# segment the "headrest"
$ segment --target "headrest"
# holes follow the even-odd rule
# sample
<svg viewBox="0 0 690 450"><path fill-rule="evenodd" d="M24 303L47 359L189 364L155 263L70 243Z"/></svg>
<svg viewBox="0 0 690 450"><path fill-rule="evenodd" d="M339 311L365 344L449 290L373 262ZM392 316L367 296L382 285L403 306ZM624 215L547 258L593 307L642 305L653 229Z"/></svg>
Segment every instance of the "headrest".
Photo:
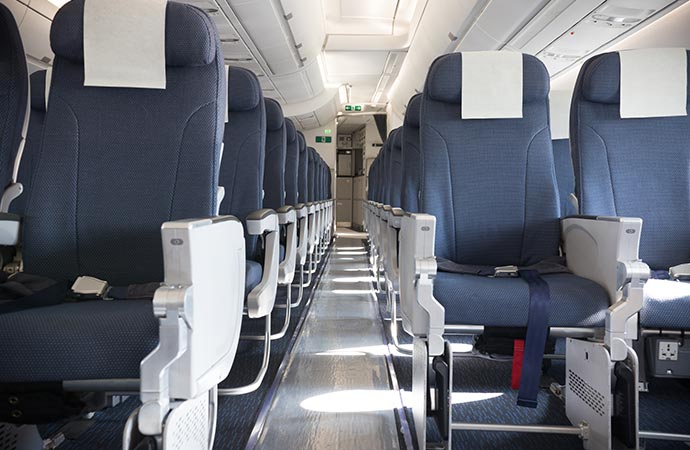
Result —
<svg viewBox="0 0 690 450"><path fill-rule="evenodd" d="M276 131L281 129L284 125L285 121L283 113L282 108L279 103L275 100L270 98L265 98L266 117L267 131Z"/></svg>
<svg viewBox="0 0 690 450"><path fill-rule="evenodd" d="M286 118L285 120L286 132L287 142L290 143L294 143L297 138L297 134L296 129L292 120Z"/></svg>
<svg viewBox="0 0 690 450"><path fill-rule="evenodd" d="M238 67L229 66L228 79L228 108L230 112L235 112L248 111L258 107L262 99L262 93L259 81L255 74L249 70Z"/></svg>
<svg viewBox="0 0 690 450"><path fill-rule="evenodd" d="M302 152L306 151L307 148L306 143L306 139L304 135L301 131L297 131L297 135L299 140L299 148L300 152Z"/></svg>
<svg viewBox="0 0 690 450"><path fill-rule="evenodd" d="M549 95L550 113L550 120L551 136L552 140L569 139L570 114L570 105L572 96L569 91L552 90Z"/></svg>
<svg viewBox="0 0 690 450"><path fill-rule="evenodd" d="M578 88L583 99L590 102L606 104L620 104L621 66L620 54L617 52L612 52L598 55L588 60L581 69L578 81ZM686 63L688 71L687 80L690 80L690 65ZM686 51L686 57L689 57L690 52Z"/></svg>
<svg viewBox="0 0 690 450"><path fill-rule="evenodd" d="M165 26L166 42L165 54L167 67L184 67L203 66L211 63L216 58L216 35L215 26L205 13L193 6L181 3L169 2L167 5ZM72 0L64 5L54 17L50 32L51 46L54 53L73 62L82 62L84 53L83 36L84 0Z"/></svg>
<svg viewBox="0 0 690 450"><path fill-rule="evenodd" d="M420 125L421 105L422 94L416 94L409 100L406 111L404 119L404 126L410 126L418 129Z"/></svg>
<svg viewBox="0 0 690 450"><path fill-rule="evenodd" d="M32 73L30 76L31 104L31 109L37 111L46 112L46 70L43 70Z"/></svg>
<svg viewBox="0 0 690 450"><path fill-rule="evenodd" d="M452 53L438 57L432 64L429 70L425 85L424 92L431 100L453 104L462 104L462 53ZM543 63L534 56L523 54L523 84L522 103L526 104L546 100L549 92L549 74Z"/></svg>
<svg viewBox="0 0 690 450"><path fill-rule="evenodd" d="M402 129L400 128L396 128L396 129L392 131L390 136L389 139L391 139L391 149L396 151L397 152L401 152L402 150Z"/></svg>

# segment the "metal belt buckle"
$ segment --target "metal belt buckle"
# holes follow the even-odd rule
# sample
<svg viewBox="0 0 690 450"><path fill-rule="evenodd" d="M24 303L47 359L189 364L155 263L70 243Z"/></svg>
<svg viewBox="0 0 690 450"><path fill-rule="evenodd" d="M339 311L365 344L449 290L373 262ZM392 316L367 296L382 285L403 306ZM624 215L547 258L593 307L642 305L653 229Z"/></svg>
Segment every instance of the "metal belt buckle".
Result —
<svg viewBox="0 0 690 450"><path fill-rule="evenodd" d="M672 280L683 281L690 281L690 264L682 264L669 268L669 275Z"/></svg>
<svg viewBox="0 0 690 450"><path fill-rule="evenodd" d="M518 267L515 265L508 265L506 266L501 266L495 267L494 272L494 277L518 277Z"/></svg>
<svg viewBox="0 0 690 450"><path fill-rule="evenodd" d="M107 281L101 280L94 277L85 276L81 276L76 279L71 288L72 293L75 298L82 299L91 299L102 298L108 289L108 285Z"/></svg>

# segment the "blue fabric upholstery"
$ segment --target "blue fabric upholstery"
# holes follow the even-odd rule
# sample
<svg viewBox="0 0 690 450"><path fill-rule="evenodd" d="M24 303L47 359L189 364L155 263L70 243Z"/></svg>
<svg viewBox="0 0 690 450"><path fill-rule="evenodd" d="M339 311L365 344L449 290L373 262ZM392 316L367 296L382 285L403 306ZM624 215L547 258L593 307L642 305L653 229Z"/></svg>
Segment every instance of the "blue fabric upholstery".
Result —
<svg viewBox="0 0 690 450"><path fill-rule="evenodd" d="M420 182L419 179L421 170L420 149L419 145L420 133L420 119L421 105L422 97L420 93L412 97L408 103L402 129L402 165L401 184L402 188L401 197L401 208L407 212L414 213L420 212L419 207L418 195Z"/></svg>
<svg viewBox="0 0 690 450"><path fill-rule="evenodd" d="M674 329L690 330L690 283L665 280L652 279L646 282L644 290L644 304L640 314L640 326L647 328Z"/></svg>
<svg viewBox="0 0 690 450"><path fill-rule="evenodd" d="M70 303L0 315L0 357L3 363L0 369L0 383L96 379L139 378L139 366L142 359L158 345L158 322L154 315L151 302L143 300L93 301Z"/></svg>
<svg viewBox="0 0 690 450"><path fill-rule="evenodd" d="M420 143L422 158L420 210L436 216L436 255L460 263L495 266L508 265L529 265L558 254L560 236L559 223L560 210L557 191L549 126L548 107L549 75L543 64L533 56L523 54L523 119L466 120L461 118L462 53L454 53L438 57L429 69L422 101Z"/></svg>
<svg viewBox="0 0 690 450"><path fill-rule="evenodd" d="M300 144L294 124L290 119L286 119L287 150L286 154L285 173L285 204L295 206L298 202L298 181Z"/></svg>
<svg viewBox="0 0 690 450"><path fill-rule="evenodd" d="M37 71L30 75L31 95L31 106L29 126L27 132L25 146L23 151L18 174L18 181L22 183L23 187L23 193L10 204L10 212L23 215L25 211L26 203L31 187L31 176L33 169L37 162L35 161L36 155L40 148L45 118L46 106L45 91L46 71Z"/></svg>
<svg viewBox="0 0 690 450"><path fill-rule="evenodd" d="M285 205L285 180L286 146L287 142L286 135L285 119L280 104L274 99L266 98L265 103L267 122L266 146L264 176L263 183L264 190L263 207L266 208L277 209Z"/></svg>
<svg viewBox="0 0 690 450"><path fill-rule="evenodd" d="M17 25L12 14L6 6L0 4L0 160L0 192L11 182L14 162L21 139L21 134L24 123L27 105L28 87L29 82L23 45Z"/></svg>
<svg viewBox="0 0 690 450"><path fill-rule="evenodd" d="M375 196L376 188L377 177L376 177L378 162L378 158L375 158L369 168L368 178L367 179L368 183L367 188L367 199L372 201L376 200Z"/></svg>
<svg viewBox="0 0 690 450"><path fill-rule="evenodd" d="M217 32L210 18L199 9L182 3L168 2L165 27L166 31L166 46L165 51L166 63L167 67L200 67L208 65L214 61L219 50L219 44L216 40ZM55 54L74 63L81 63L83 59L83 14L84 0L73 0L60 9L54 17L50 35L52 49Z"/></svg>
<svg viewBox="0 0 690 450"><path fill-rule="evenodd" d="M402 128L397 128L391 132L389 138L391 141L388 165L388 176L386 177L388 186L388 205L395 207L401 207L402 175Z"/></svg>
<svg viewBox="0 0 690 450"><path fill-rule="evenodd" d="M260 283L263 273L263 269L262 265L258 262L251 260L246 260L246 275L245 296L250 292Z"/></svg>
<svg viewBox="0 0 690 450"><path fill-rule="evenodd" d="M160 281L163 277L162 251L160 241L160 227L163 222L178 219L209 216L215 214L218 179L218 160L221 148L225 82L223 60L214 26L210 19L197 8L169 2L167 9L168 32L173 24L176 38L198 33L209 34L215 54L212 63L191 67L167 67L167 85L166 90L84 87L84 65L64 57L58 51L54 62L49 108L46 113L43 139L36 155L23 225L23 259L25 272L59 280L88 275L104 279L115 285ZM83 1L73 1L64 6L52 26L52 39L73 33L76 19L66 19L83 10Z"/></svg>
<svg viewBox="0 0 690 450"><path fill-rule="evenodd" d="M225 197L220 206L220 213L233 215L244 222L249 214L262 208L266 136L266 111L259 80L253 72L243 68L230 66L228 74L228 121L225 125L224 136L224 148L220 171L219 184L225 188ZM258 258L258 239L253 236L246 236L246 244L247 256L251 259Z"/></svg>
<svg viewBox="0 0 690 450"><path fill-rule="evenodd" d="M215 212L225 88L224 66L217 34L210 20L194 20L199 10L168 4L167 17L179 28L209 33L216 50L212 63L192 68L167 67L167 89L161 90L83 87L83 66L57 54L54 62L50 106L46 113L44 137L37 149L23 227L24 271L59 280L70 280L79 275L93 275L117 285L163 280L163 265L160 240L160 225L168 220L212 216ZM150 301L76 302L0 315L0 382L58 381L67 379L138 378L140 361L158 344L158 327ZM72 21L58 20L53 24L52 36L71 33ZM65 7L72 12L84 2L74 1Z"/></svg>
<svg viewBox="0 0 690 450"><path fill-rule="evenodd" d="M308 174L307 178L308 182L308 193L307 198L309 202L314 202L316 199L316 190L315 186L316 180L316 151L312 147L308 147Z"/></svg>
<svg viewBox="0 0 690 450"><path fill-rule="evenodd" d="M308 186L309 152L306 144L306 140L302 132L298 132L299 150L298 180L298 202L303 204L308 202Z"/></svg>
<svg viewBox="0 0 690 450"><path fill-rule="evenodd" d="M560 200L561 212L561 216L564 217L578 213L570 200L570 194L574 192L575 186L575 181L569 141L568 139L552 140L554 155L554 160Z"/></svg>
<svg viewBox="0 0 690 450"><path fill-rule="evenodd" d="M527 283L519 278L494 278L439 272L434 280L434 295L445 308L446 323L469 325L481 325L499 327L526 327L529 309L529 293ZM608 305L608 297L604 289L594 282L569 274L559 274L541 275L548 284L550 292L550 315L549 326L573 327L578 326L588 327L603 326Z"/></svg>
<svg viewBox="0 0 690 450"><path fill-rule="evenodd" d="M607 53L592 58L583 65L576 86L571 109L571 128L570 133L576 179L575 186L582 214L641 217L643 222L639 256L654 270L665 270L672 266L690 261L690 236L687 232L690 214L690 116L649 118L621 119L619 110L620 62L618 53ZM688 68L690 81L690 62Z"/></svg>
<svg viewBox="0 0 690 450"><path fill-rule="evenodd" d="M390 154L392 150L392 136L389 135L380 151L381 162L380 173L380 181L379 192L380 202L385 205L389 205L390 191Z"/></svg>

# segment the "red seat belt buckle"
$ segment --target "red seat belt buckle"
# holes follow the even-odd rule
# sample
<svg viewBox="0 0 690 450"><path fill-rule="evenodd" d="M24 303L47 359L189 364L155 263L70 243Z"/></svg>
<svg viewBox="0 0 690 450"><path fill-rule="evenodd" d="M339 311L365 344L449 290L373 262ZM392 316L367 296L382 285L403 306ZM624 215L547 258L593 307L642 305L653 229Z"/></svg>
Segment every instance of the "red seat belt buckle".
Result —
<svg viewBox="0 0 690 450"><path fill-rule="evenodd" d="M514 340L513 355L512 369L511 378L511 388L515 390L519 389L523 361L524 349L524 340L520 339Z"/></svg>

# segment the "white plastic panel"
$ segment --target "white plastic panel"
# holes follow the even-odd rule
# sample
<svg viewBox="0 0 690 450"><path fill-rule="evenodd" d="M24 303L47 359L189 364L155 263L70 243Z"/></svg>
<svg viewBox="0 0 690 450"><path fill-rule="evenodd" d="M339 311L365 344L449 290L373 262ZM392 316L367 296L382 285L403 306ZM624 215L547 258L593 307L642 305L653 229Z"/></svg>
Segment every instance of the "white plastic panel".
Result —
<svg viewBox="0 0 690 450"><path fill-rule="evenodd" d="M52 21L32 10L28 9L20 27L24 48L27 55L45 63L52 63L54 55L50 46L49 39L50 29Z"/></svg>

